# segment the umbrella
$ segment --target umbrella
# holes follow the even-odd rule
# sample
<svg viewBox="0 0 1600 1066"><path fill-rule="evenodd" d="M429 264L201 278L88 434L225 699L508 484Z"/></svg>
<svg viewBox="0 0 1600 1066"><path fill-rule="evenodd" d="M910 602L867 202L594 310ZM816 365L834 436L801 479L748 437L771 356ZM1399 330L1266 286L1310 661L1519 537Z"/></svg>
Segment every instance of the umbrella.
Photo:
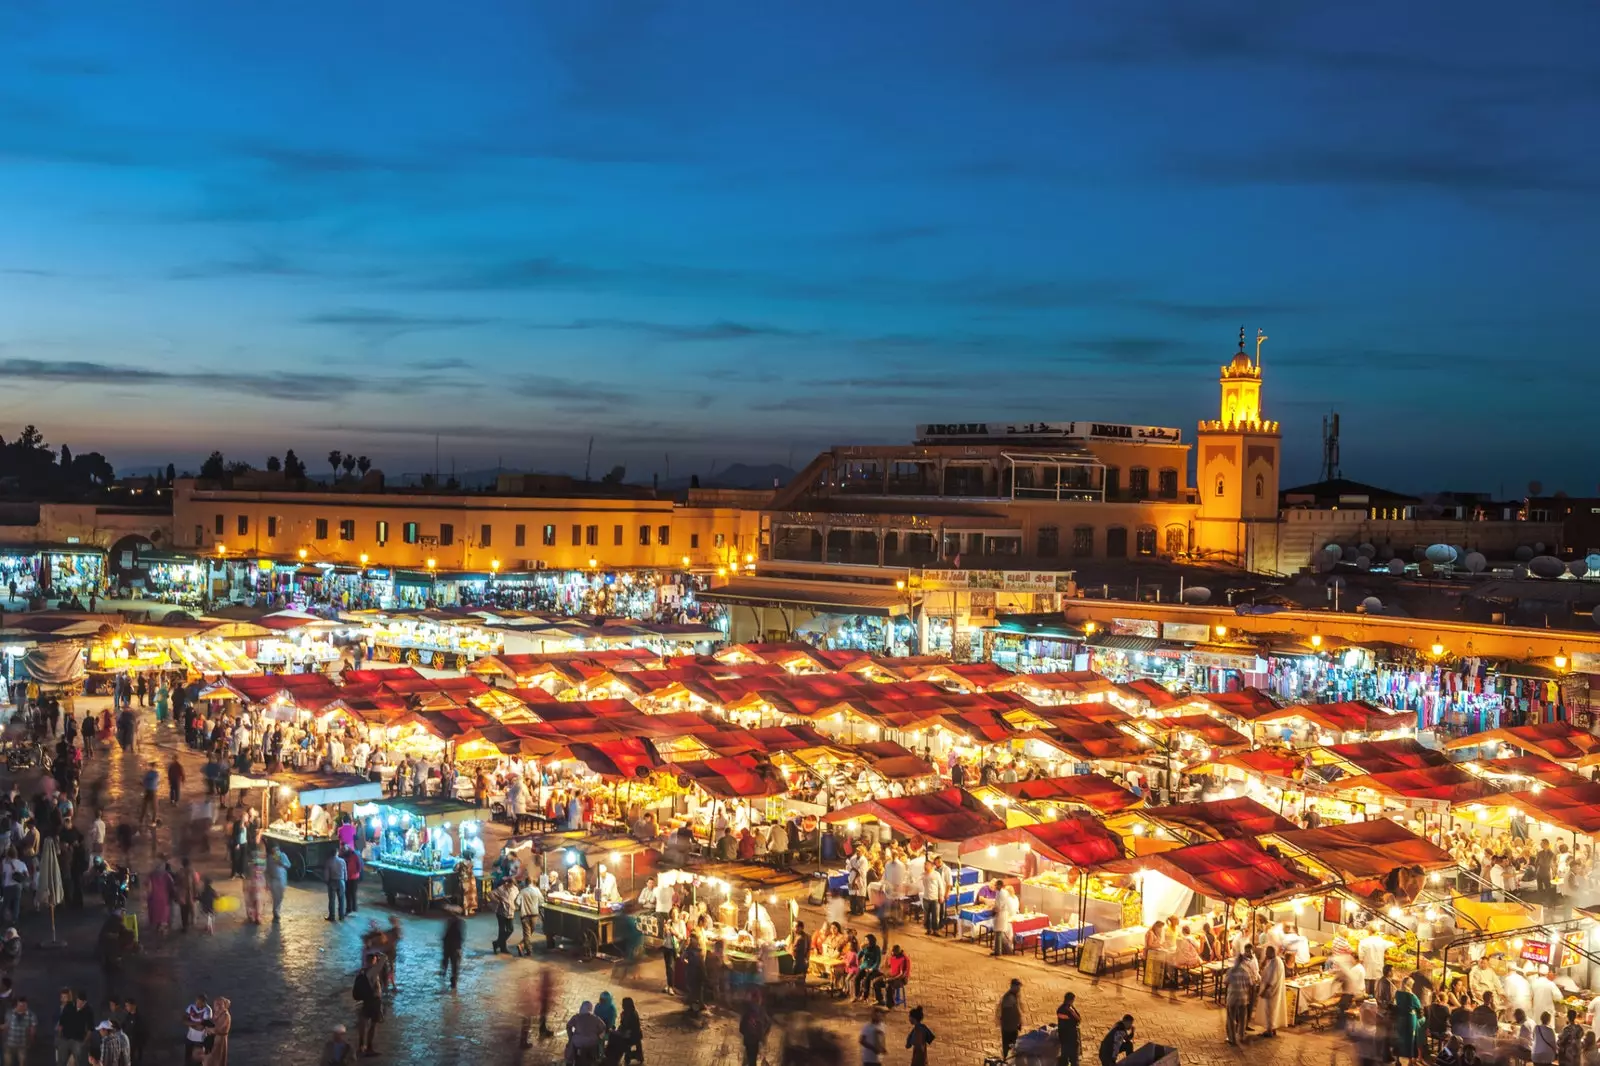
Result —
<svg viewBox="0 0 1600 1066"><path fill-rule="evenodd" d="M55 908L65 902L65 892L59 860L58 840L54 837L48 837L42 841L39 862L37 894L37 904L50 908L51 939L41 944L42 947L51 948L64 947L64 943L56 939Z"/></svg>

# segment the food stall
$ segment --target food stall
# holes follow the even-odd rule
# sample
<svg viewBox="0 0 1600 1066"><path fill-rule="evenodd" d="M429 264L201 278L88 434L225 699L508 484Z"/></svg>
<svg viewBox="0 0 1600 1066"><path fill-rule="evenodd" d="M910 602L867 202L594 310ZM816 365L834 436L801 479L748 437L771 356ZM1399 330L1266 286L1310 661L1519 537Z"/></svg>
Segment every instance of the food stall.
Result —
<svg viewBox="0 0 1600 1066"><path fill-rule="evenodd" d="M358 815L366 819L369 835L375 840L367 868L378 872L386 901L393 907L401 897L411 900L419 913L435 902L461 897L460 864L466 861L483 894L484 846L480 833L489 812L475 806L471 801L439 797L391 798L358 808Z"/></svg>
<svg viewBox="0 0 1600 1066"><path fill-rule="evenodd" d="M939 854L951 865L959 867L959 846L961 841L1006 828L1005 822L970 792L959 788L948 788L937 792L897 797L887 796L843 807L824 815L824 822L845 826L848 836L855 837L863 822L877 822L896 834Z"/></svg>
<svg viewBox="0 0 1600 1066"><path fill-rule="evenodd" d="M276 845L290 863L289 876L297 881L308 874L319 875L323 864L338 849L337 824L338 808L379 799L382 794L382 785L356 774L283 773L264 780L233 777L231 783L236 788L264 787L263 805L264 839L269 845Z"/></svg>
<svg viewBox="0 0 1600 1066"><path fill-rule="evenodd" d="M711 936L722 940L729 967L755 969L761 948L770 945L780 961L788 955L782 944L798 919L799 904L809 891L810 879L800 874L748 863L728 862L701 865L688 869L663 871L657 883L675 891L676 905L687 910L702 909L711 921Z"/></svg>

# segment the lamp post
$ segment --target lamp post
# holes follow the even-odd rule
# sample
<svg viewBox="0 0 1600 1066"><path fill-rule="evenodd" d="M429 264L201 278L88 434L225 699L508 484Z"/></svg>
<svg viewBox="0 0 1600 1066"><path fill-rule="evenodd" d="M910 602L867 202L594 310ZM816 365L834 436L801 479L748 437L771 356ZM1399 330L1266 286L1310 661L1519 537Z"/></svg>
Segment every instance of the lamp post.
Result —
<svg viewBox="0 0 1600 1066"><path fill-rule="evenodd" d="M430 594L429 596L430 606L436 606L437 581L436 576L437 560L432 557L426 558L426 567L430 576Z"/></svg>

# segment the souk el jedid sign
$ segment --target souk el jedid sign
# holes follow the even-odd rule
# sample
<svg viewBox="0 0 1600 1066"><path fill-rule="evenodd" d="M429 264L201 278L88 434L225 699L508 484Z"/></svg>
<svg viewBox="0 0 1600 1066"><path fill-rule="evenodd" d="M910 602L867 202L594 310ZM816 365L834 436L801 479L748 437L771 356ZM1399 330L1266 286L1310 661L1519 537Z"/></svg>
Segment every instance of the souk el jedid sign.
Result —
<svg viewBox="0 0 1600 1066"><path fill-rule="evenodd" d="M1076 421L1062 422L997 423L971 422L918 424L917 439L927 441L955 441L998 440L1024 438L1082 439L1156 443L1180 443L1181 431L1176 428Z"/></svg>

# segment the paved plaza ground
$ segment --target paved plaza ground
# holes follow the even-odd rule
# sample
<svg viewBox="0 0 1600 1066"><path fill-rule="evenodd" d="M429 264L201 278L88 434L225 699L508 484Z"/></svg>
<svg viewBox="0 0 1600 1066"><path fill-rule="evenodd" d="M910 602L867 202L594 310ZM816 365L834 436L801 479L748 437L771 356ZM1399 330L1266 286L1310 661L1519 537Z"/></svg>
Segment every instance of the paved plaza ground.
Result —
<svg viewBox="0 0 1600 1066"><path fill-rule="evenodd" d="M374 893L356 918L336 926L324 921L326 898L320 882L291 884L281 924L252 927L237 912L219 916L215 937L172 934L162 939L143 928L144 952L129 965L153 1035L148 1063L179 1062L182 1008L197 991L232 999L234 1022L230 1066L314 1064L334 1024L355 1025L350 985L367 917L386 922L391 912ZM542 967L554 967L560 992L553 1026L604 989L635 998L644 1023L646 1062L683 1066L740 1062L736 1018L724 1011L690 1020L675 998L661 994L661 962L647 960L631 980L616 980L608 963L581 964L562 952L541 953L531 960L490 954L495 920L482 913L471 920L459 993L441 992L438 965L442 919L402 913L399 987L379 1036L380 1061L406 1065L560 1063L564 1041L543 1041L524 1052L517 1046L522 1014ZM1223 1041L1221 1010L1185 996L1156 995L1130 981L1094 980L1029 956L995 960L977 946L930 939L909 927L902 941L914 962L909 1001L923 1006L937 1038L930 1057L934 1064L979 1064L998 1049L993 1009L1010 978L1022 978L1027 1024L1049 1022L1064 990L1075 990L1083 1017L1085 1062L1091 1062L1101 1034L1126 1011L1135 1014L1140 1038L1178 1046L1184 1064L1249 1062L1253 1066L1344 1066L1354 1060L1345 1042L1327 1032L1295 1031L1234 1050ZM61 931L69 947L55 952L35 946L48 930L41 916L25 916L21 928L28 947L14 976L18 990L31 999L44 1027L53 1023L56 990L66 984L86 986L100 1009L100 976L90 950L104 911L94 899L83 913L62 912ZM182 742L170 728L153 739L144 734L138 756L98 755L86 768L83 791L104 778L110 826L137 815L139 774L149 757L165 763ZM849 1063L868 1009L813 995L807 1012L811 1019L845 1036ZM904 1008L888 1017L889 1063L906 1063ZM201 865L224 885L227 858L220 847ZM30 1061L51 1062L46 1033ZM134 867L142 873L154 862L143 846ZM776 1031L765 1058L775 1065L780 1058ZM181 753L197 783L199 761L184 749ZM78 709L99 708L104 701L79 699ZM813 927L821 912L805 916Z"/></svg>

